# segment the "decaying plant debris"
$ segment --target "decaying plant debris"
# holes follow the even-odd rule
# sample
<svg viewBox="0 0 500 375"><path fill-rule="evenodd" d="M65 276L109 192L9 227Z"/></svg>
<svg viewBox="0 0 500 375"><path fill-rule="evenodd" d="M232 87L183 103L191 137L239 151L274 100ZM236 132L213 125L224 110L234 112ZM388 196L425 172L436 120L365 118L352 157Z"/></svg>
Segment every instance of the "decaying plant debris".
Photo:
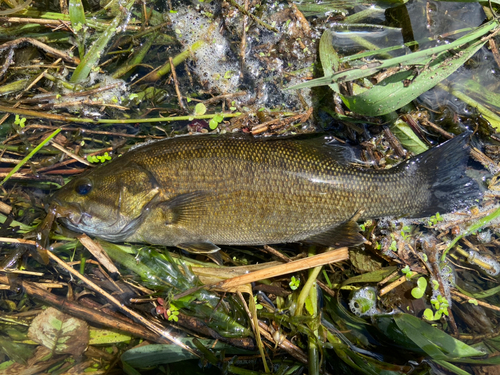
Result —
<svg viewBox="0 0 500 375"><path fill-rule="evenodd" d="M77 373L85 371L103 374L171 373L382 374L497 374L500 368L499 313L499 172L500 84L499 23L492 12L498 11L498 1L487 3L404 2L391 4L335 1L294 3L239 0L202 2L66 1L48 3L8 1L0 3L0 175L1 179L0 226L1 259L0 374ZM79 173L120 155L139 143L186 133L248 133L254 136L275 136L328 131L334 141L351 145L361 165L385 169L467 129L475 131L470 172L484 185L483 200L468 210L416 220L389 218L359 223L367 243L356 248L324 249L297 244L258 248L223 248L221 267L205 256L193 257L171 248L112 243L69 232L62 227L42 228L50 234L49 250L36 241L50 193Z"/></svg>

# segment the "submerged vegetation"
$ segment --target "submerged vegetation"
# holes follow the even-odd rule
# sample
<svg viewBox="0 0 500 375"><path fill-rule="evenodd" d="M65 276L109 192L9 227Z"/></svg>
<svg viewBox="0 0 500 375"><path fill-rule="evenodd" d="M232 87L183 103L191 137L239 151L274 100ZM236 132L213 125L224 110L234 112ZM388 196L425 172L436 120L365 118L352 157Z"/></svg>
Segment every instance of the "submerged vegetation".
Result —
<svg viewBox="0 0 500 375"><path fill-rule="evenodd" d="M122 374L156 373L315 374L497 374L500 367L499 295L500 255L498 184L500 153L500 71L498 2L334 1L273 2L234 0L148 2L77 0L53 2L3 0L0 4L0 194L0 290L0 374L75 373ZM359 223L366 242L358 247L332 249L296 244L258 247L223 247L220 253L195 256L176 249L134 244L115 244L71 232L61 226L43 226L49 195L76 175L118 156L140 143L186 133L248 133L257 137L326 132L337 142L351 146L358 163L383 170L467 130L474 130L470 175L483 184L483 199L467 210L420 219L387 218ZM37 232L49 236L48 244L40 243Z"/></svg>

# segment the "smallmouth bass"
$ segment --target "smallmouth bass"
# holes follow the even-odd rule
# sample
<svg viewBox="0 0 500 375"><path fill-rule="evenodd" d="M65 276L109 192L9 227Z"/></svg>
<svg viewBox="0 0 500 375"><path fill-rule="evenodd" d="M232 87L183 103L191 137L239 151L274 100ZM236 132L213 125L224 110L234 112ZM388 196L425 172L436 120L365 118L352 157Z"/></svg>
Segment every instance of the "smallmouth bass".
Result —
<svg viewBox="0 0 500 375"><path fill-rule="evenodd" d="M448 212L480 197L477 183L464 174L470 149L467 144L468 134L464 134L386 170L363 169L350 165L336 147L321 142L291 138L263 139L203 135L177 137L140 146L72 181L54 194L52 208L68 228L114 242L139 242L179 247L194 252L208 252L218 250L217 245L257 245L306 241L328 246L359 244L364 240L353 217L362 220L387 216L421 217Z"/></svg>

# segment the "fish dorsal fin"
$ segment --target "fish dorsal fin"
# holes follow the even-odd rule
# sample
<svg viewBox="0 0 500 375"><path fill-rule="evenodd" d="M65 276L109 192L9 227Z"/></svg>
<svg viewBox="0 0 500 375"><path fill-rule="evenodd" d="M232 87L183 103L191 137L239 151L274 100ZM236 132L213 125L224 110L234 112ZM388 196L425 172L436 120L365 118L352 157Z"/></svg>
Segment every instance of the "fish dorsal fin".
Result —
<svg viewBox="0 0 500 375"><path fill-rule="evenodd" d="M322 146L322 150L338 163L342 165L347 166L353 164L360 164L365 165L370 164L361 160L360 156L356 152L355 148L337 143L326 143Z"/></svg>
<svg viewBox="0 0 500 375"><path fill-rule="evenodd" d="M325 246L355 246L363 243L367 240L360 233L360 227L354 219L351 219L326 231L310 237L305 240L305 241Z"/></svg>
<svg viewBox="0 0 500 375"><path fill-rule="evenodd" d="M368 165L369 163L364 162L361 158L361 150L354 146L340 143L340 142L325 135L322 136L310 137L300 142L302 143L317 148L323 153L327 155L341 165L348 166L353 164L362 165Z"/></svg>
<svg viewBox="0 0 500 375"><path fill-rule="evenodd" d="M198 254L207 254L214 253L220 250L220 248L214 244L210 242L206 241L208 242L197 242L185 243L177 244L176 246L182 249L191 253Z"/></svg>

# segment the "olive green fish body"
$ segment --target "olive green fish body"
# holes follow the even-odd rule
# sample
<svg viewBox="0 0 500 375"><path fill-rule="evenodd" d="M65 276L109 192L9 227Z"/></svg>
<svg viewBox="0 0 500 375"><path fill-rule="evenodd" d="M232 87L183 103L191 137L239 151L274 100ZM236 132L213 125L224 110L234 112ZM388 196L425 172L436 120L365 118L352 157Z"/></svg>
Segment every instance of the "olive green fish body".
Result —
<svg viewBox="0 0 500 375"><path fill-rule="evenodd" d="M339 162L338 153L333 146L291 139L258 140L250 138L199 136L185 136L149 144L135 149L84 176L74 180L55 195L55 203L64 208L67 226L112 241L126 241L181 246L187 244L255 245L309 240L329 245L329 233L358 212L362 212L361 219L392 215L413 217L450 210L457 201L477 197L477 187L463 174L468 152L464 138L450 142L388 170L379 171L358 168ZM450 199L440 197L441 192L448 195ZM442 163L444 155L451 160Z"/></svg>

